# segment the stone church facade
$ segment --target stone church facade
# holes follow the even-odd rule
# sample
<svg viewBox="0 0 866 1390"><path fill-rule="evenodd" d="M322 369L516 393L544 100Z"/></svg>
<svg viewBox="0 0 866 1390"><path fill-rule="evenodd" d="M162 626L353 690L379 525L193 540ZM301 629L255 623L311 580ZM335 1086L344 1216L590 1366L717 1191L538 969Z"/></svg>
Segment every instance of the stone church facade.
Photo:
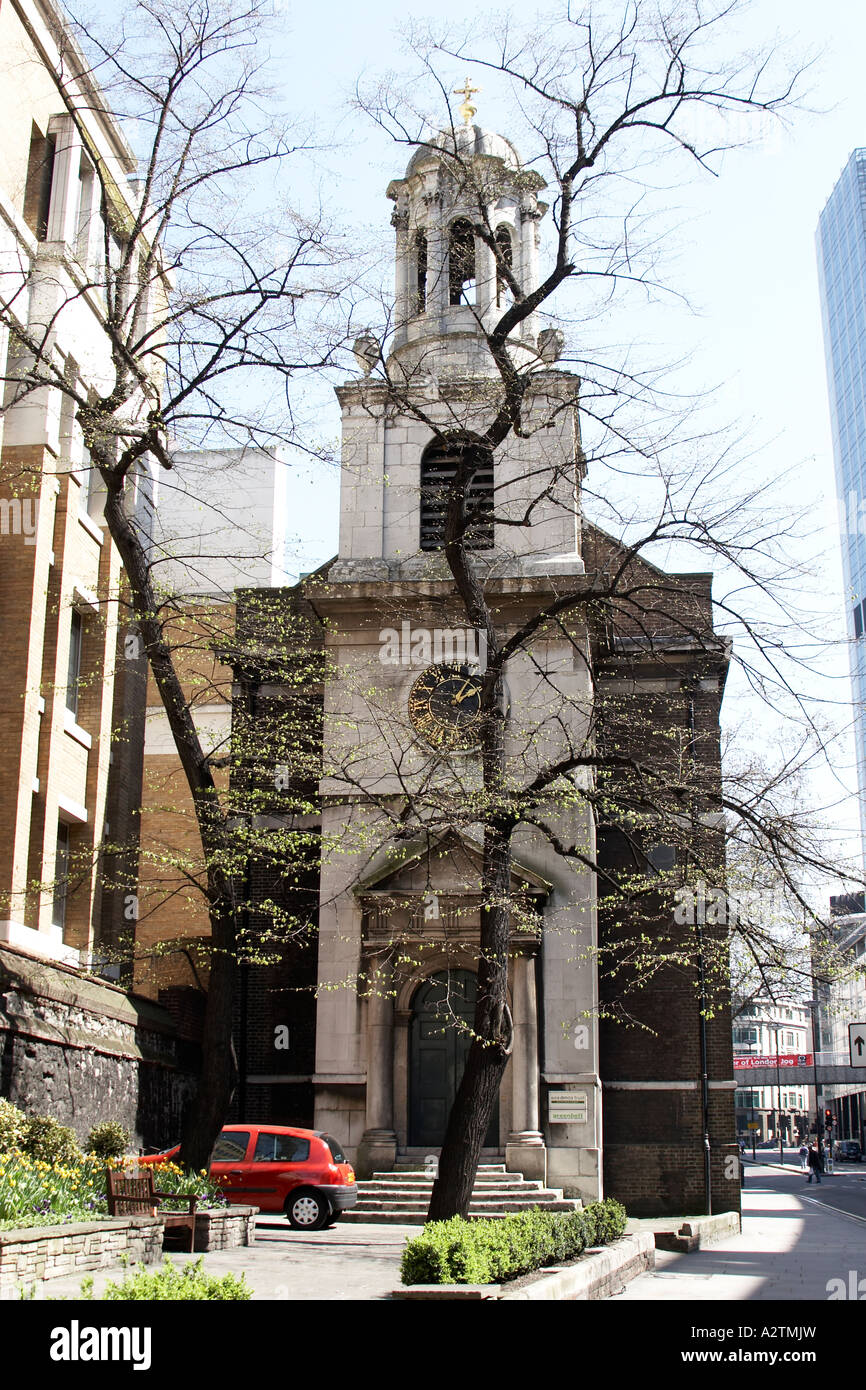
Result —
<svg viewBox="0 0 866 1390"><path fill-rule="evenodd" d="M321 739L322 778L281 811L278 796L259 823L276 831L304 825L318 848L306 885L312 934L275 963L244 968L237 1017L243 1118L310 1124L337 1135L363 1174L437 1152L468 1047L479 949L481 830L470 814L481 784L470 729L484 644L466 617L441 550L444 496L461 450L474 448L493 418L499 381L481 330L501 317L509 293L489 245L471 233L480 195L497 242L524 292L537 285L542 179L524 168L508 140L468 125L415 150L404 177L388 186L396 235L396 326L387 363L367 335L355 344L361 373L336 389L344 419L339 556L295 590L275 591L269 602L302 619L323 660L307 726ZM508 990L514 1040L484 1154L586 1201L613 1194L637 1211L702 1210L708 1161L715 1211L739 1207L739 1184L728 1161L735 1152L729 1012L723 1007L702 1024L695 980L670 971L636 993L631 1009L643 1029L600 1020L605 987L597 965L607 929L593 864L616 861L616 837L596 824L588 802L576 793L549 807L558 840L582 851L566 858L542 829L524 824L513 836ZM628 698L650 720L661 704L666 719L701 740L702 756L718 767L718 721L727 653L713 637L709 575L666 576L644 564L642 580L666 591L656 630L620 611L605 625L590 625L583 610L543 627L507 664L508 773L524 783L591 737L599 700ZM521 437L510 436L476 471L473 562L498 629L506 638L533 615L618 562L621 550L582 517L577 378L557 365L562 336L531 317L520 326L511 352L529 378ZM265 724L298 696L261 644L250 639L236 669L237 708ZM238 595L238 649L259 599L248 590ZM256 895L272 901L280 888L263 873ZM273 1045L282 1023L294 1043L283 1053Z"/></svg>

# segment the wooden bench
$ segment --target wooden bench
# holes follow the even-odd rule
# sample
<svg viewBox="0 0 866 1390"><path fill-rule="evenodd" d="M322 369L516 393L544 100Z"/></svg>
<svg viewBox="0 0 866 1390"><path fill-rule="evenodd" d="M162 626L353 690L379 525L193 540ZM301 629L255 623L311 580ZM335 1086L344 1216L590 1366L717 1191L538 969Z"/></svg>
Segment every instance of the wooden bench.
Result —
<svg viewBox="0 0 866 1390"><path fill-rule="evenodd" d="M107 1174L107 1202L110 1216L159 1214L166 1229L185 1228L189 1229L189 1252L194 1250L197 1195L189 1195L160 1192L155 1189L152 1171L131 1175L120 1170L108 1169ZM157 1210L160 1202L172 1200L188 1204L188 1211L184 1213Z"/></svg>

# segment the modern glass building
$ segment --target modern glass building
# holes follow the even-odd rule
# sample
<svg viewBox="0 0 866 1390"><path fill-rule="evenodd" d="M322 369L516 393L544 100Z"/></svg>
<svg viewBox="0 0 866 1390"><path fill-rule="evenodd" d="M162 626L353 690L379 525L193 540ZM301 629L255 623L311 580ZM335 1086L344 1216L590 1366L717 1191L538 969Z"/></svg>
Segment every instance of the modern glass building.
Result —
<svg viewBox="0 0 866 1390"><path fill-rule="evenodd" d="M859 781L861 834L866 844L866 149L854 150L821 214L817 235L818 259L837 490L839 505L844 584L848 603L852 682L856 711L855 734Z"/></svg>

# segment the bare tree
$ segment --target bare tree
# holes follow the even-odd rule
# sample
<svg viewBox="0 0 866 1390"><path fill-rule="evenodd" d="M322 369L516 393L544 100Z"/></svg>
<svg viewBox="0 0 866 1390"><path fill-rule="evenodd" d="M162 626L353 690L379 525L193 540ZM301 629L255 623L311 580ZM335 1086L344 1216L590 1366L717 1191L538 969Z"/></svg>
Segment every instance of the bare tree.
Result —
<svg viewBox="0 0 866 1390"><path fill-rule="evenodd" d="M506 21L491 33L416 26L409 32L415 75L359 95L359 103L395 140L437 159L455 203L468 208L464 258L469 265L473 244L494 259L498 313L474 316L487 361L460 390L430 389L437 349L373 354L369 410L392 408L424 424L451 462L432 501L454 594L442 607L483 636L487 669L459 676L477 709L478 775L453 773L450 786L405 757L410 720L389 766L404 796L373 799L379 818L370 846L388 835L439 843L446 831L480 829L482 839L477 1001L467 1062L448 1124L429 1214L433 1220L467 1212L479 1156L514 1039L506 992L509 940L523 912L512 887L516 845L538 835L566 862L597 877L601 916L602 1011L629 1020L628 996L667 970L687 971L695 983L704 1020L726 1003L732 933L766 972L781 960L778 935L760 908L740 914L678 911L699 881L728 905L724 839L736 837L773 867L759 884L779 883L809 917L802 875L838 871L812 819L782 805L790 787L824 743L807 695L809 662L785 649L801 625L796 590L803 568L787 551L797 523L773 506L772 487L749 482L747 464L725 440L701 435L687 408L672 410L663 375L634 369L626 353L598 357L584 346L600 306L631 287L663 288L642 207L668 158L711 170L731 114L780 118L794 101L797 78L776 71L773 55L724 57L741 8L737 3L654 6L627 2L609 19L574 9L532 29ZM459 62L503 85L524 117L523 182L553 190L553 233L534 283L520 283L494 210L505 184L476 153L469 88L464 94L466 130L435 114L451 96L446 74ZM585 572L554 571L544 602L508 611L478 536L494 525L514 536L517 554L548 506L574 514ZM723 780L718 748L718 709L732 653L750 685L802 731L802 750L769 773L744 766ZM573 410L579 417L582 442L571 465L557 465L526 449ZM508 706L508 674L522 663L550 692L531 728ZM363 797L368 782L367 737L335 753L335 783ZM579 695L552 676L533 648L554 638L570 647L584 678ZM714 596L706 574L670 575L653 562L673 556L716 569ZM620 692L666 675L677 676L679 694L663 699ZM552 327L538 334L538 314L554 311L573 328L575 346L563 355L563 338ZM451 240L451 304L470 279ZM509 484L484 491L492 460L504 465ZM365 732L395 718L383 708L366 715ZM411 291L392 327L419 312ZM513 480L519 459L523 486L515 506ZM440 734L440 750L461 745Z"/></svg>
<svg viewBox="0 0 866 1390"><path fill-rule="evenodd" d="M229 0L219 4L139 0L108 25L56 21L54 37L60 56L56 86L93 181L89 210L82 207L60 261L3 266L0 324L10 334L5 409L14 410L45 391L62 393L80 430L90 469L104 491L104 521L121 558L132 623L156 684L190 795L200 841L210 935L203 1074L185 1123L182 1158L190 1167L203 1167L226 1113L236 1074L230 1030L242 890L237 876L236 825L216 768L225 750L209 748L196 728L194 702L183 680L183 649L190 639L174 596L160 584L151 508L138 506L160 472L171 478L173 451L186 446L261 445L268 449L293 436L292 391L298 373L325 365L338 338L329 309L346 281L320 208L309 217L292 204L292 171L310 139L281 116L269 90L261 42L272 9L266 0ZM131 194L118 186L116 168L93 143L85 115L106 105L130 134L140 161ZM97 313L101 340L94 370L71 372L56 350L57 330L73 320L79 304Z"/></svg>

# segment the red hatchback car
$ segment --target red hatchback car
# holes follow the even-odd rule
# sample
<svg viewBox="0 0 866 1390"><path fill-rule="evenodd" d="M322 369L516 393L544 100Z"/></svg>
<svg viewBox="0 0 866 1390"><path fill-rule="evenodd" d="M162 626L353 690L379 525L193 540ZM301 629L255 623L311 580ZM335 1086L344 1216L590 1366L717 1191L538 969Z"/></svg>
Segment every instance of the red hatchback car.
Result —
<svg viewBox="0 0 866 1390"><path fill-rule="evenodd" d="M239 1124L224 1127L217 1139L211 1156L210 1175L230 1202L253 1205L268 1213L284 1212L295 1230L319 1230L358 1202L354 1171L336 1140L323 1132L272 1125ZM141 1160L148 1165L171 1160L180 1150L176 1147Z"/></svg>

